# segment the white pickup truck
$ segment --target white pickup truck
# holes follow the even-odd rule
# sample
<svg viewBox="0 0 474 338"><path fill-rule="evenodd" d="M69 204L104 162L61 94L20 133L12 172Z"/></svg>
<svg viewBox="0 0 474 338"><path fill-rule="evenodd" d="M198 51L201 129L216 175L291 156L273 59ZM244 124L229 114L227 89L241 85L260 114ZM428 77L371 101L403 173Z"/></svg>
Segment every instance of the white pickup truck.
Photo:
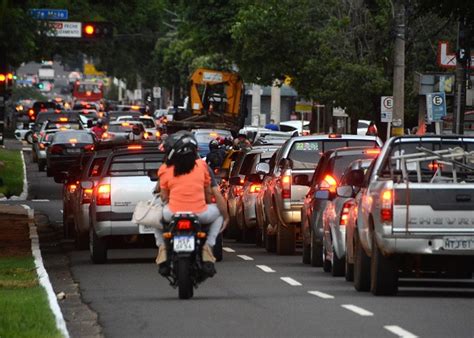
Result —
<svg viewBox="0 0 474 338"><path fill-rule="evenodd" d="M397 293L399 274L438 277L472 278L474 255L474 137L432 135L421 137L394 137L385 144L379 157L368 170L365 185L356 197L357 209L357 222L354 237L354 283L358 292L371 290L374 295L392 295Z"/></svg>

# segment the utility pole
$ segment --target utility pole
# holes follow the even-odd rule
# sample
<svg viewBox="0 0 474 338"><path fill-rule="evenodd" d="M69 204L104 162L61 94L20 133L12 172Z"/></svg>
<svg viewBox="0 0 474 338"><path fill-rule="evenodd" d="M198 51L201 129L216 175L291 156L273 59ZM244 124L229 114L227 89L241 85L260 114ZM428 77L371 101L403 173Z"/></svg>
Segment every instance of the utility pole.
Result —
<svg viewBox="0 0 474 338"><path fill-rule="evenodd" d="M455 107L453 123L453 134L464 134L464 118L466 103L466 86L470 79L469 70L471 65L470 46L470 25L467 24L467 18L461 13L459 20L458 37L456 55L457 62L456 63L455 82L456 86L455 99Z"/></svg>
<svg viewBox="0 0 474 338"><path fill-rule="evenodd" d="M394 0L395 29L396 33L394 51L394 64L393 87L393 109L392 136L399 136L404 134L404 86L405 64L405 33L406 29L405 22L405 5L404 0Z"/></svg>

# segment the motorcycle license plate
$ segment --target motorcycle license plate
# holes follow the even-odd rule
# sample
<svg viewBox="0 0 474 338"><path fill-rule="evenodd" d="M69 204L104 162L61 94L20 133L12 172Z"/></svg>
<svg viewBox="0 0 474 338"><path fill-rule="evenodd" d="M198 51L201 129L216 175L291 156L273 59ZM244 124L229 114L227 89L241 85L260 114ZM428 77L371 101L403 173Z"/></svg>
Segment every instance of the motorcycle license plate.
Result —
<svg viewBox="0 0 474 338"><path fill-rule="evenodd" d="M175 252L191 252L195 250L195 240L193 236L175 236L173 240L173 248Z"/></svg>

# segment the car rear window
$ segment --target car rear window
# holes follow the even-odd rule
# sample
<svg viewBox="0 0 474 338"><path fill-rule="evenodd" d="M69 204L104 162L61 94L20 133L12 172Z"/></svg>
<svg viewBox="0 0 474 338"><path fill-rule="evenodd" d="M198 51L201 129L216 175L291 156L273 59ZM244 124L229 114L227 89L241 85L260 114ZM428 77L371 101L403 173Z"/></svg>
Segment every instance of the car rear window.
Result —
<svg viewBox="0 0 474 338"><path fill-rule="evenodd" d="M332 160L331 166L332 168L332 174L334 178L339 181L343 174L346 169L353 161L361 159L373 159L375 155L365 154L357 154L355 155L336 156Z"/></svg>
<svg viewBox="0 0 474 338"><path fill-rule="evenodd" d="M321 156L324 152L333 149L345 147L357 147L361 146L370 147L378 147L377 143L373 140L362 140L340 139L330 139L326 140L317 140L299 141L294 143L291 148L288 156L293 162L293 169L314 169L318 163Z"/></svg>
<svg viewBox="0 0 474 338"><path fill-rule="evenodd" d="M148 176L148 170L158 170L163 162L163 154L134 154L132 155L118 155L114 157L110 163L108 171L108 175L112 177L123 176Z"/></svg>
<svg viewBox="0 0 474 338"><path fill-rule="evenodd" d="M106 158L98 158L94 159L89 169L88 173L88 177L99 177L102 171L103 166L105 162Z"/></svg>
<svg viewBox="0 0 474 338"><path fill-rule="evenodd" d="M107 130L110 132L131 132L133 127L133 124L125 122L123 124L111 125L110 124Z"/></svg>
<svg viewBox="0 0 474 338"><path fill-rule="evenodd" d="M57 132L54 138L54 142L57 143L69 143L70 139L74 139L79 143L93 143L94 141L92 135L88 133L76 132Z"/></svg>
<svg viewBox="0 0 474 338"><path fill-rule="evenodd" d="M46 127L45 129L47 130L52 129L67 129L78 130L82 129L80 124L76 122L49 122Z"/></svg>
<svg viewBox="0 0 474 338"><path fill-rule="evenodd" d="M152 119L140 119L140 122L142 122L145 128L154 128L155 126L155 125Z"/></svg>

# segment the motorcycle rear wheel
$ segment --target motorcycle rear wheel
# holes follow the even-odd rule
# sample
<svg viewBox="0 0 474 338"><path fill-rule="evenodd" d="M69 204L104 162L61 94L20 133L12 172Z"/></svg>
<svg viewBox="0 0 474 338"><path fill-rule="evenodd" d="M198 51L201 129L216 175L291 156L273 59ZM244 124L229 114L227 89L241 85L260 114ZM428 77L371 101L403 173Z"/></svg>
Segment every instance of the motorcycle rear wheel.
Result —
<svg viewBox="0 0 474 338"><path fill-rule="evenodd" d="M189 299L193 297L193 285L191 277L191 263L189 258L180 258L177 263L178 264L177 275L178 283L179 299Z"/></svg>

